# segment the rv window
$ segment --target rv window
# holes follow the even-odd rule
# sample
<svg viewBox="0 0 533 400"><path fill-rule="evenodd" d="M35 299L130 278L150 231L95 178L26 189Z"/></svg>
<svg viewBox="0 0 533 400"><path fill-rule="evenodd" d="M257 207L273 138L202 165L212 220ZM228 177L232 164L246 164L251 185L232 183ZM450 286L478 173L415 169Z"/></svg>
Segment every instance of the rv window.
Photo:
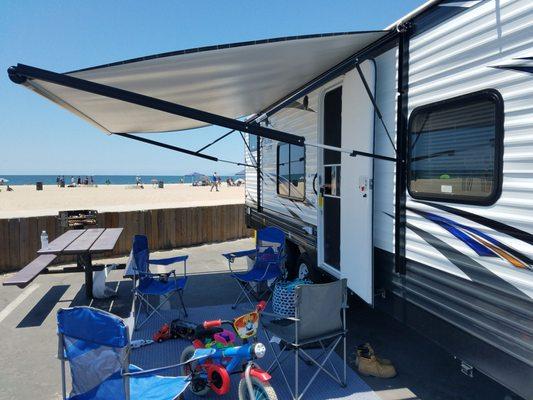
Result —
<svg viewBox="0 0 533 400"><path fill-rule="evenodd" d="M277 150L277 191L278 195L301 201L305 200L305 148L301 146L285 144L279 144Z"/></svg>
<svg viewBox="0 0 533 400"><path fill-rule="evenodd" d="M420 107L413 111L409 123L409 173L408 186L410 195L414 198L470 204L489 205L495 202L501 191L501 175L503 136L503 106L501 96L494 90L483 91Z"/></svg>

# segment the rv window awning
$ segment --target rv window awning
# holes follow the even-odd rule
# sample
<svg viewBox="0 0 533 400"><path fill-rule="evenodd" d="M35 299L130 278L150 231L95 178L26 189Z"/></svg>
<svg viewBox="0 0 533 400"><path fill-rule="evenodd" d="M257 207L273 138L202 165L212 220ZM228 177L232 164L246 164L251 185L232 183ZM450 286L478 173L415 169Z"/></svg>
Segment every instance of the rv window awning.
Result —
<svg viewBox="0 0 533 400"><path fill-rule="evenodd" d="M92 82L226 117L236 119L261 112L282 98L387 34L385 31L371 31L284 38L208 47L150 56L71 72L59 75ZM109 133L138 133L176 131L190 129L208 125L205 121L197 120L141 105L85 90L81 87L74 87L28 75L10 77L53 101ZM11 72L23 71L23 65L15 68Z"/></svg>

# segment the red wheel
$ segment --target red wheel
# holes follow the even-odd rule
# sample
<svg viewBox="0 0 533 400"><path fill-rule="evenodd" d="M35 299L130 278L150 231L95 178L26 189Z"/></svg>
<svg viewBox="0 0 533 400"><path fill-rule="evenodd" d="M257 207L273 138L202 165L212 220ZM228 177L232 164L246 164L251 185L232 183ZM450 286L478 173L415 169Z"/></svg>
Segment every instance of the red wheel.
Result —
<svg viewBox="0 0 533 400"><path fill-rule="evenodd" d="M210 384L211 389L218 395L224 395L228 393L230 389L230 377L226 369L220 365L214 364L210 364L207 370L208 374L208 380Z"/></svg>

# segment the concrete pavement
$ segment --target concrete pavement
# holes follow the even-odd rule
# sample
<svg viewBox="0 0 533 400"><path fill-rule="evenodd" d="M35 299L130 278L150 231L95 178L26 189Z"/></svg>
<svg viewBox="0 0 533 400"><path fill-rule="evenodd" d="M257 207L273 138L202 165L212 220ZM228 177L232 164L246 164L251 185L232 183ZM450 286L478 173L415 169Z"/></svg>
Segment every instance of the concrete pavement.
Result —
<svg viewBox="0 0 533 400"><path fill-rule="evenodd" d="M28 288L0 287L0 350L2 365L0 376L0 400L29 399L55 400L60 398L60 365L56 358L57 346L55 331L55 313L61 307L88 305L84 295L83 273L52 273L40 275ZM370 340L378 354L392 359L398 370L398 376L390 380L362 377L384 400L441 399L494 399L509 400L518 398L499 385L478 373L472 379L460 374L458 362L431 342L382 313L372 309L352 298L347 321L349 325L348 350L359 344ZM219 254L235 250L244 250L254 246L250 239L234 241L163 252L154 252L152 258L162 258L176 255L189 254L188 269L189 280L185 298L188 307L232 303L238 293L238 288L228 273L226 260ZM104 309L126 318L131 308L131 281L122 279L123 270L111 271L108 281L117 289L119 296L112 300L93 301L90 305ZM126 263L126 257L106 260L98 260L97 263ZM247 268L244 262L237 262L236 267L242 269ZM3 275L0 280L4 280L9 275Z"/></svg>

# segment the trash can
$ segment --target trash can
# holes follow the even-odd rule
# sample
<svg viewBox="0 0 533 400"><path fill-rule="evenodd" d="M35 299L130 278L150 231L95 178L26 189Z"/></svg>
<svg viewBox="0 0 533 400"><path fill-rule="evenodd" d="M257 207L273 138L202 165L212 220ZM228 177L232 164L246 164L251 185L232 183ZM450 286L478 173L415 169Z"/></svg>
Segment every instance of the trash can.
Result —
<svg viewBox="0 0 533 400"><path fill-rule="evenodd" d="M158 184L158 188L164 188L164 183L163 181L159 181Z"/></svg>
<svg viewBox="0 0 533 400"><path fill-rule="evenodd" d="M36 182L36 190L39 191L43 190L43 182Z"/></svg>

